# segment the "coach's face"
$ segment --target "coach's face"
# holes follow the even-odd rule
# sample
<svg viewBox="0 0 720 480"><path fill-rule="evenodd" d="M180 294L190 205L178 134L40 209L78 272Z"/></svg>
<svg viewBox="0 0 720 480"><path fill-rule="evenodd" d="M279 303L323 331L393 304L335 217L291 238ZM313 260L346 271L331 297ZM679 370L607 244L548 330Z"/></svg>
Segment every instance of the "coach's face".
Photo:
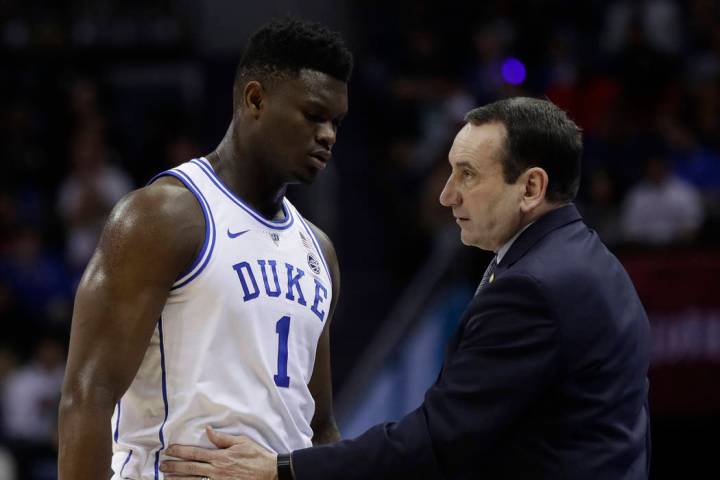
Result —
<svg viewBox="0 0 720 480"><path fill-rule="evenodd" d="M461 229L461 239L464 244L478 247L484 250L496 251L521 228L521 203L525 186L520 177L516 183L510 184L504 181L501 159L504 154L506 138L506 129L502 123L493 123L474 125L467 123L457 135L450 150L449 159L452 171L440 196L440 204L452 208L453 215Z"/></svg>

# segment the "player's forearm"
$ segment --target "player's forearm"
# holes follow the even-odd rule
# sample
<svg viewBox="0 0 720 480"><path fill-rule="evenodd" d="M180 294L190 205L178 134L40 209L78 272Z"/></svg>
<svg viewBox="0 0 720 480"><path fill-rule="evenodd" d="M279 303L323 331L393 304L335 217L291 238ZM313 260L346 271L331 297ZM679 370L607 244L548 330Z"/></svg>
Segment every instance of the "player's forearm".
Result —
<svg viewBox="0 0 720 480"><path fill-rule="evenodd" d="M314 445L319 445L336 442L342 439L338 428L335 422L334 418L330 418L321 425L314 429L314 433L312 441Z"/></svg>
<svg viewBox="0 0 720 480"><path fill-rule="evenodd" d="M110 419L112 412L112 404L89 400L82 401L64 396L60 403L59 416L59 455L58 459L59 473L59 480L95 480L109 477L111 453L111 442Z"/></svg>

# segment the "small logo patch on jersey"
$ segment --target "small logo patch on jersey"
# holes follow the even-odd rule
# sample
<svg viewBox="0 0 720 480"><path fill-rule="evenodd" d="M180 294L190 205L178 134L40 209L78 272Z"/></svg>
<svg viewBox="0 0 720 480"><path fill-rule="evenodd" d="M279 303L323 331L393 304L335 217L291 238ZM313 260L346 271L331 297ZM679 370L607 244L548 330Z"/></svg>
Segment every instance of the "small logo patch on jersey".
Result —
<svg viewBox="0 0 720 480"><path fill-rule="evenodd" d="M307 250L312 251L312 247L310 242L300 230L299 233L303 245Z"/></svg>
<svg viewBox="0 0 720 480"><path fill-rule="evenodd" d="M271 239L275 244L277 247L279 244L280 237L278 233L274 232L268 232L269 235Z"/></svg>
<svg viewBox="0 0 720 480"><path fill-rule="evenodd" d="M307 258L308 264L313 273L318 274L320 274L320 265L318 261L313 255L314 254L310 253Z"/></svg>
<svg viewBox="0 0 720 480"><path fill-rule="evenodd" d="M237 238L237 237L246 233L250 230L249 229L247 230L241 231L234 233L229 230L229 228L228 227L227 233L228 237L232 239Z"/></svg>

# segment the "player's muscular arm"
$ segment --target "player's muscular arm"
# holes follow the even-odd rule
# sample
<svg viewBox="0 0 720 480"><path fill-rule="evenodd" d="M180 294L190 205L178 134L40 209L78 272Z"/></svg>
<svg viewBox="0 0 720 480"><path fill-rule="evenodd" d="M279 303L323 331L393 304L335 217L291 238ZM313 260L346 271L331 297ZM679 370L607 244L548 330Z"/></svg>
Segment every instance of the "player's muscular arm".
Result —
<svg viewBox="0 0 720 480"><path fill-rule="evenodd" d="M115 404L129 386L141 362L174 280L192 261L203 240L204 221L200 207L190 192L186 190L174 179L164 178L154 184L134 192L119 202L110 215L95 253L87 267L76 293L68 360L59 412L59 471L61 480L95 480L108 477L110 461L111 431L110 420Z"/></svg>
<svg viewBox="0 0 720 480"><path fill-rule="evenodd" d="M331 271L333 295L326 323L318 343L315 364L309 387L315 402L315 412L311 425L313 429L313 444L316 445L338 441L341 439L334 417L332 407L332 388L330 358L330 326L339 296L340 288L340 276L339 265L334 247L328 237L318 228L310 224L320 244L321 249Z"/></svg>

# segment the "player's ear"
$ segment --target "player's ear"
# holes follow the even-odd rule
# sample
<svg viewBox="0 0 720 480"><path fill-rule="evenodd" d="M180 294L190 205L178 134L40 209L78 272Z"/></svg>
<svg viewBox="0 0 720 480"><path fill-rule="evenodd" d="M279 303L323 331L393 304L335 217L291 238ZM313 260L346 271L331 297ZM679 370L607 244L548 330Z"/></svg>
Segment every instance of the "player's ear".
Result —
<svg viewBox="0 0 720 480"><path fill-rule="evenodd" d="M255 118L258 118L264 105L264 101L265 91L259 81L250 81L243 87L242 104L243 106L250 115Z"/></svg>
<svg viewBox="0 0 720 480"><path fill-rule="evenodd" d="M526 213L532 211L544 201L549 179L546 171L539 167L532 167L527 170L521 175L519 180L523 189L520 206L522 211Z"/></svg>

